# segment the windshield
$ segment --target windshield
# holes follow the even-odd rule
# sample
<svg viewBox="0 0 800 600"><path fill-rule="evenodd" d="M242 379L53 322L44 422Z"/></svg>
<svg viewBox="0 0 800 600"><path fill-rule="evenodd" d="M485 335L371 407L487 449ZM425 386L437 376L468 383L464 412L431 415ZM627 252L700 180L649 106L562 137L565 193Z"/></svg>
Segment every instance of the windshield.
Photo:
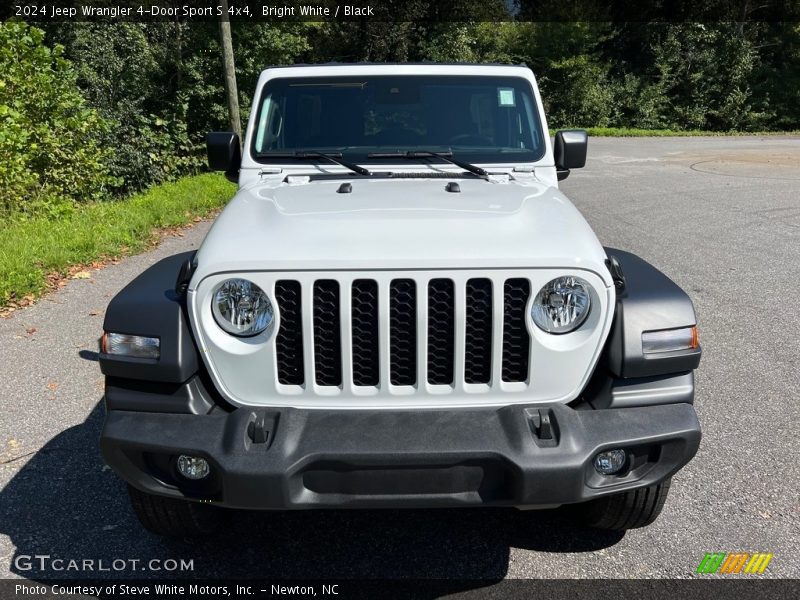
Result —
<svg viewBox="0 0 800 600"><path fill-rule="evenodd" d="M388 160L368 156L374 154L419 150L446 152L470 162L499 163L536 161L544 155L544 142L531 85L527 80L517 77L482 76L377 76L293 78L273 79L266 84L258 108L252 146L254 157L260 162L286 162L288 153L311 150L337 154L350 161L377 163Z"/></svg>

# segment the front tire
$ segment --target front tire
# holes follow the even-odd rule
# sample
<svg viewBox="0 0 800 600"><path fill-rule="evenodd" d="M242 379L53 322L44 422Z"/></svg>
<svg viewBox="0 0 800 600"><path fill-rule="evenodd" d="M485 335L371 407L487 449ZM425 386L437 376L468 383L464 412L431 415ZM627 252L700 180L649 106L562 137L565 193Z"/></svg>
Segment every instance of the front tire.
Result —
<svg viewBox="0 0 800 600"><path fill-rule="evenodd" d="M178 499L159 496L143 492L129 485L128 490L131 505L141 524L150 531L161 536L175 538L197 537L210 535L218 528L221 523L223 515L220 507Z"/></svg>
<svg viewBox="0 0 800 600"><path fill-rule="evenodd" d="M669 491L671 480L667 479L659 484L597 499L575 507L581 521L587 526L600 529L621 531L629 529L644 527L653 523L660 514Z"/></svg>

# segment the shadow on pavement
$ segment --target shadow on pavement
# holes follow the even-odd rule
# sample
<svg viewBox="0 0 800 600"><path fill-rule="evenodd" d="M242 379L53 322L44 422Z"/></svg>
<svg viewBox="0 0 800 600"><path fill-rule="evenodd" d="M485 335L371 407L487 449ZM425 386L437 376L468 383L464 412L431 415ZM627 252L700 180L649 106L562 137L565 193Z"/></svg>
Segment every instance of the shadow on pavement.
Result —
<svg viewBox="0 0 800 600"><path fill-rule="evenodd" d="M143 530L130 509L124 484L103 462L97 445L105 410L100 402L84 423L61 432L23 465L0 493L0 533L8 535L16 549L9 559L11 572L30 579L126 577L279 578L429 578L496 581L507 575L511 547L550 552L587 552L614 545L623 534L600 532L572 526L559 511L524 512L508 509L299 511L286 513L243 512L235 514L230 527L213 540L194 542L166 541ZM108 572L42 569L32 556L48 555L53 559L92 559L110 568L114 559L139 559L139 569ZM193 559L193 571L185 573L145 570L148 560Z"/></svg>
<svg viewBox="0 0 800 600"><path fill-rule="evenodd" d="M80 350L78 354L83 359L88 361L97 362L99 361L99 353L94 351L86 350Z"/></svg>

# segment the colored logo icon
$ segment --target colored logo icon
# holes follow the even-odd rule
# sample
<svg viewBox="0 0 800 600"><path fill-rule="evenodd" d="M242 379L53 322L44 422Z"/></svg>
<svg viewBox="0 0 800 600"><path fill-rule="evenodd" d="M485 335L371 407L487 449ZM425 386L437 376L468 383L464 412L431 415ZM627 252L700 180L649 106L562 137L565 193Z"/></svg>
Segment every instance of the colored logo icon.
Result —
<svg viewBox="0 0 800 600"><path fill-rule="evenodd" d="M710 574L714 573L729 574L738 574L742 573L751 574L763 574L773 557L773 553L730 553L718 552L716 553L706 553L703 559L696 570L697 573Z"/></svg>

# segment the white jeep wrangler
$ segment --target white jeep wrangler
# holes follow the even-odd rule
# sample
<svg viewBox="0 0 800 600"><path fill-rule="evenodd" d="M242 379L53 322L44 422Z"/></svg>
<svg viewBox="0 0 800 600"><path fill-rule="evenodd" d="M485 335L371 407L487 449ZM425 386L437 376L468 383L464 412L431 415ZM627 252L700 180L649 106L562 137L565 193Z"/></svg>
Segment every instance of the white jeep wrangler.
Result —
<svg viewBox="0 0 800 600"><path fill-rule="evenodd" d="M590 526L623 530L650 524L660 513L672 476L694 456L702 436L694 409L694 371L700 360L694 309L687 295L654 267L627 252L603 247L579 212L558 189L558 181L586 162L586 132L562 130L551 143L534 75L522 65L357 65L271 67L261 73L243 145L234 133L208 134L209 165L239 182L239 191L214 223L199 251L167 258L141 274L111 301L105 318L101 357L107 413L101 444L105 460L128 484L133 507L145 527L166 536L209 533L227 508L283 510L317 508L512 506L526 509L574 505L574 513Z"/></svg>

